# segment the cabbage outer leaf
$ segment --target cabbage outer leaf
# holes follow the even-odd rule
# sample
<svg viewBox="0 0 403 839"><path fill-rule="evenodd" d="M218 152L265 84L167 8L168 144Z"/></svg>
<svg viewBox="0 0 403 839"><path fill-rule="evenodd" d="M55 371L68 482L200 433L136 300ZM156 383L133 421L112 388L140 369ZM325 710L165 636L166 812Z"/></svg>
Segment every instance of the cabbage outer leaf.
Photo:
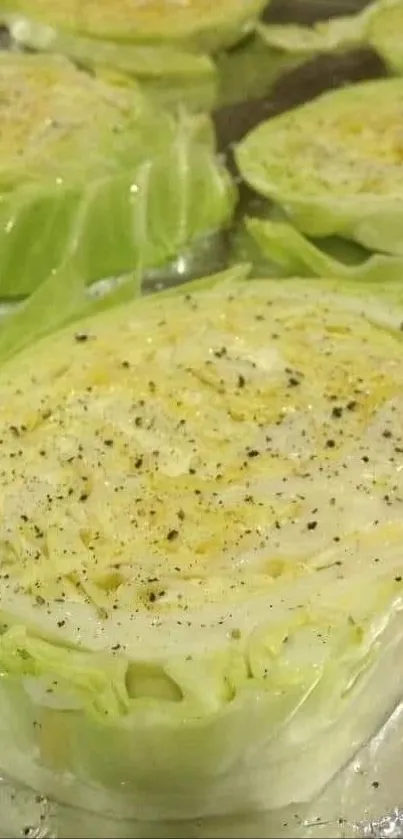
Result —
<svg viewBox="0 0 403 839"><path fill-rule="evenodd" d="M0 378L0 473L2 505L0 587L0 769L54 798L112 815L156 820L220 815L281 807L313 797L376 729L401 696L402 621L400 420L403 385L400 326L403 319L401 283L385 282L381 287L340 279L315 280L246 280L246 265L177 290L116 307L37 342L3 366Z"/></svg>

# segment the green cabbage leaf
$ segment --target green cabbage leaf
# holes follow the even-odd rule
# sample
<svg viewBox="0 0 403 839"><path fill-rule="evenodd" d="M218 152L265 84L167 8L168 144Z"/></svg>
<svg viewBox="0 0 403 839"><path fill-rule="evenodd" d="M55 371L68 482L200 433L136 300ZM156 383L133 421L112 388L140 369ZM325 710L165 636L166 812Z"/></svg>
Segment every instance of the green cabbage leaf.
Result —
<svg viewBox="0 0 403 839"><path fill-rule="evenodd" d="M119 76L106 74L94 77L77 69L64 58L3 53L0 57L0 83L4 100L0 172L0 298L22 298L29 294L51 273L70 261L78 273L90 284L97 280L164 264L195 242L225 224L231 216L235 200L235 192L228 175L216 155L213 127L207 117L190 115L185 112L173 115L153 107L138 88Z"/></svg>
<svg viewBox="0 0 403 839"><path fill-rule="evenodd" d="M288 223L249 217L245 221L246 231L259 249L260 255L267 259L273 273L281 271L283 276L305 276L331 278L365 282L401 281L403 274L403 261L401 257L395 257L384 254L369 254L352 248L350 243L339 240L325 241L325 247L310 240Z"/></svg>
<svg viewBox="0 0 403 839"><path fill-rule="evenodd" d="M36 327L30 345L4 355L0 379L0 477L3 516L0 525L0 770L54 799L114 817L152 820L207 818L274 809L311 800L370 737L401 698L403 682L399 664L403 647L400 496L403 486L396 460L400 448L403 375L401 364L402 284L391 278L380 286L354 278L251 280L247 264L172 291L131 301L104 297L98 312L77 322L73 307L59 316L64 328L47 337ZM28 329L35 293L19 312L21 332ZM302 263L312 258L298 243ZM55 296L64 287L54 281Z"/></svg>

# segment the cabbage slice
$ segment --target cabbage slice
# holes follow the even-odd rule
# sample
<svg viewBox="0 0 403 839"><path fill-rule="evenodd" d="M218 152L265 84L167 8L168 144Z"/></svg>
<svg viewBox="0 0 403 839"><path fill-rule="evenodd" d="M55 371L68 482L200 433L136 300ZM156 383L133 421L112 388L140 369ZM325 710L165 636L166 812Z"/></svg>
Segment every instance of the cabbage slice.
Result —
<svg viewBox="0 0 403 839"><path fill-rule="evenodd" d="M121 818L176 819L245 813L311 800L377 728L402 695L402 621L401 422L403 375L401 360L402 297L399 283L385 283L380 291L363 283L324 280L320 288L311 280L242 280L242 266L168 294L156 295L88 318L36 343L3 365L0 377L0 475L2 514L0 528L0 770L56 799Z"/></svg>
<svg viewBox="0 0 403 839"><path fill-rule="evenodd" d="M54 270L70 260L88 282L140 268L164 263L201 236L214 230L229 219L234 203L234 188L216 156L213 129L207 117L172 116L151 106L137 87L129 85L119 77L105 74L94 77L78 70L65 59L2 53L0 57L0 84L4 101L0 145L0 292L2 298L26 296Z"/></svg>
<svg viewBox="0 0 403 839"><path fill-rule="evenodd" d="M279 205L298 228L314 238L335 235L356 241L368 249L398 255L403 254L403 185L401 161L401 104L403 100L403 84L398 78L356 84L346 89L329 92L306 104L260 125L245 138L236 149L236 159L242 175L253 188Z"/></svg>

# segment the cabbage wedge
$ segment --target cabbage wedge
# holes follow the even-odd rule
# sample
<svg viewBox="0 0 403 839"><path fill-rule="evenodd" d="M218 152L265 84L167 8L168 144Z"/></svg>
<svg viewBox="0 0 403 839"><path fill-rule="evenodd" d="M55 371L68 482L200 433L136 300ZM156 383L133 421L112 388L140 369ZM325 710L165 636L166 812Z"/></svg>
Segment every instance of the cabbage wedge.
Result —
<svg viewBox="0 0 403 839"><path fill-rule="evenodd" d="M218 228L230 218L234 204L234 188L216 156L213 130L208 118L174 115L153 109L138 88L113 75L105 74L94 77L77 69L64 58L2 53L0 57L0 86L3 99L2 131L0 142L0 298L21 297L31 293L50 273L70 260L88 282L166 262L197 239Z"/></svg>
<svg viewBox="0 0 403 839"><path fill-rule="evenodd" d="M337 235L357 242L370 250L401 256L403 252L403 209L402 128L401 105L403 101L403 82L397 78L357 84L321 95L315 100L260 125L245 138L236 149L237 164L244 178L257 192L270 199L283 209L294 225L309 236L318 237Z"/></svg>
<svg viewBox="0 0 403 839"><path fill-rule="evenodd" d="M402 296L400 283L385 283L380 293L365 285L328 279L319 286L313 280L247 280L242 266L171 293L149 297L78 322L38 342L3 365L0 375L0 477L2 513L0 531L0 770L52 798L120 819L135 817L151 821L222 816L274 809L313 798L376 730L402 695L403 601L401 496L403 492L401 412L403 388L401 353Z"/></svg>

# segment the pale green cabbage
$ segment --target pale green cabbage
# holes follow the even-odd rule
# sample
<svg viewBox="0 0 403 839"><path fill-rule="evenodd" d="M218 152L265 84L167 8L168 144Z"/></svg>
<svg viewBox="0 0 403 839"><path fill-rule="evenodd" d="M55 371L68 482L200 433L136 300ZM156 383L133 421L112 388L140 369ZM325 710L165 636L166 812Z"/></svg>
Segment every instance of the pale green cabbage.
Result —
<svg viewBox="0 0 403 839"><path fill-rule="evenodd" d="M1 12L0 6L0 14L3 24L7 25L14 47L33 50L38 52L66 56L80 66L92 71L106 68L123 74L140 82L146 94L158 104L170 107L184 105L193 110L211 110L217 101L218 89L218 78L217 69L211 57L207 54L192 52L178 46L163 43L158 46L147 43L143 44L117 43L54 29L16 14L11 15Z"/></svg>
<svg viewBox="0 0 403 839"><path fill-rule="evenodd" d="M245 228L251 239L259 248L260 260L265 258L272 267L273 272L281 270L283 276L308 276L381 283L393 280L401 280L403 276L403 261L401 257L378 253L372 254L356 249L349 242L342 240L326 240L325 247L321 247L316 243L308 239L294 227L286 222L255 218L250 217L245 220ZM259 265L259 258L255 258Z"/></svg>
<svg viewBox="0 0 403 839"><path fill-rule="evenodd" d="M105 73L95 77L78 70L64 58L2 53L0 57L0 83L3 101L0 149L0 297L18 297L28 294L53 271L70 261L76 271L90 283L98 279L165 263L194 242L228 222L234 206L235 193L229 177L216 155L213 127L207 117L190 116L184 112L175 115L153 108L137 87L118 76Z"/></svg>
<svg viewBox="0 0 403 839"><path fill-rule="evenodd" d="M278 50L274 50L265 44L261 38L255 36L238 45L234 49L220 53L216 60L217 72L216 106L227 106L251 99L267 96L281 75L294 69L300 65L301 61L299 56L286 54Z"/></svg>
<svg viewBox="0 0 403 839"><path fill-rule="evenodd" d="M311 800L374 732L401 697L402 621L401 422L403 383L400 328L403 317L400 283L385 283L378 293L364 283L324 280L319 287L310 280L247 280L244 267L83 320L35 344L3 365L0 379L0 481L2 501L0 583L0 769L52 798L122 819L129 816L152 821L244 814Z"/></svg>

